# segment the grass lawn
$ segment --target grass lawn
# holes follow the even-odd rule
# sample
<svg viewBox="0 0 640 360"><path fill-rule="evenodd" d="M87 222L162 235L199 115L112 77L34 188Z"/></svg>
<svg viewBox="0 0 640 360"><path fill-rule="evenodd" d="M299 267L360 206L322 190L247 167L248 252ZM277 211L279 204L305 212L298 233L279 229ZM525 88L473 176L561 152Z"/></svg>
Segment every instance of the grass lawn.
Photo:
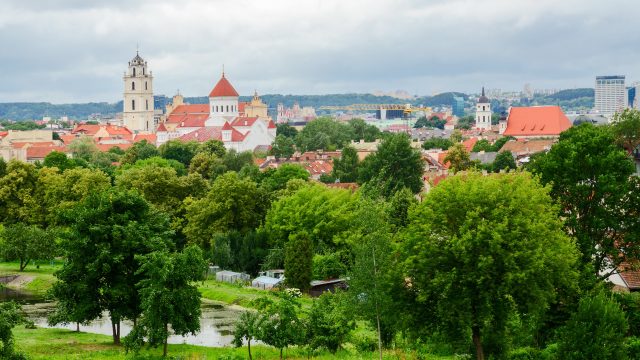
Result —
<svg viewBox="0 0 640 360"><path fill-rule="evenodd" d="M70 330L60 329L26 329L22 326L17 326L13 331L17 348L26 353L32 360L93 359L161 359L162 348L144 350L136 357L126 355L123 347L111 345L112 340L110 336L85 333L76 333ZM169 358L194 360L198 359L247 359L246 347L240 348L215 348L187 345L169 345L168 353ZM377 353L359 353L354 350L342 350L335 354L321 352L314 354L313 359L370 359L377 358ZM279 359L279 353L277 349L265 346L252 346L252 354L254 359ZM303 349L291 348L286 353L288 359L305 359L309 357ZM400 352L386 351L384 359L412 359L413 355ZM426 359L441 360L451 360L455 357L443 357L433 356Z"/></svg>
<svg viewBox="0 0 640 360"><path fill-rule="evenodd" d="M62 267L62 261L54 261L52 266L49 261L39 263L39 269L36 265L30 264L21 273L19 270L19 262L0 262L0 275L8 275L17 274L32 278L34 279L15 287L11 286L17 290L25 290L36 295L44 295L56 280L54 272Z"/></svg>
<svg viewBox="0 0 640 360"><path fill-rule="evenodd" d="M274 296L272 292L249 287L241 287L236 285L220 282L213 280L207 280L198 283L198 288L203 298L221 302L228 304L237 305L248 308L252 307L251 305L251 301L262 296ZM307 296L303 296L300 300L303 307L311 306L312 299Z"/></svg>

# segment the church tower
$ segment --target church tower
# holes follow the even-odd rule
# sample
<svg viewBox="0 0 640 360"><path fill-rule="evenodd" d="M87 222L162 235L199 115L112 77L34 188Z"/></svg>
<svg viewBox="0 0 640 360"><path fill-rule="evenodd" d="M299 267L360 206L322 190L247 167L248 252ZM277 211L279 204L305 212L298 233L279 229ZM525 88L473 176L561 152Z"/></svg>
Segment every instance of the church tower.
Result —
<svg viewBox="0 0 640 360"><path fill-rule="evenodd" d="M123 125L133 132L149 132L153 130L154 126L154 103L152 82L153 80L152 73L147 70L147 62L141 58L137 52L135 57L128 63L128 70L124 75L124 91L123 114Z"/></svg>
<svg viewBox="0 0 640 360"><path fill-rule="evenodd" d="M476 123L475 127L482 130L491 130L491 106L490 101L485 95L485 91L483 86L482 88L482 94L479 98L476 107Z"/></svg>
<svg viewBox="0 0 640 360"><path fill-rule="evenodd" d="M238 104L239 100L239 95L229 81L227 80L223 71L221 79L217 83L209 94L210 112L210 118L205 122L205 126L223 126L227 122L232 122L235 118L239 116Z"/></svg>

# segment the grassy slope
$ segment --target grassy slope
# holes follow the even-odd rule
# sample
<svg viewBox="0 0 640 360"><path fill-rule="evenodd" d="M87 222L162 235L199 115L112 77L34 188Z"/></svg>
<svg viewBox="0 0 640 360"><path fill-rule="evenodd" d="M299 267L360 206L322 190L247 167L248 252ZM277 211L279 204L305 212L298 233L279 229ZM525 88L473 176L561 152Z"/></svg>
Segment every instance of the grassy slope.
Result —
<svg viewBox="0 0 640 360"><path fill-rule="evenodd" d="M56 280L54 274L55 271L61 268L62 263L58 261L51 266L48 262L43 262L38 269L35 265L28 265L23 272L19 272L19 262L0 262L0 275L5 275L16 274L33 277L33 280L24 284L16 289L19 290L25 290L37 295L44 295Z"/></svg>
<svg viewBox="0 0 640 360"><path fill-rule="evenodd" d="M122 347L112 345L110 336L85 333L76 333L72 331L63 329L36 329L30 330L21 326L14 328L14 335L18 349L26 353L34 360L91 359L131 359L131 356L127 357ZM187 345L169 345L169 356L185 359L217 359L221 357L236 359L243 359L247 357L246 348L215 348ZM371 359L376 357L376 353L358 353L354 351L343 350L334 355L327 352L321 352L312 358L316 359ZM276 349L263 346L252 346L252 352L254 359L279 359L279 354ZM154 349L143 350L138 358L143 359L161 359L161 348ZM287 351L287 359L306 359L307 355L303 349L292 348ZM385 359L394 359L413 358L412 354L385 352ZM435 360L448 360L454 358L433 356L428 358Z"/></svg>
<svg viewBox="0 0 640 360"><path fill-rule="evenodd" d="M240 287L236 285L218 282L214 280L206 280L206 281L198 283L198 288L201 294L204 299L212 300L234 305L250 308L252 300L265 295L272 296L271 292L248 287ZM310 306L312 300L306 296L301 299L302 306L305 307Z"/></svg>

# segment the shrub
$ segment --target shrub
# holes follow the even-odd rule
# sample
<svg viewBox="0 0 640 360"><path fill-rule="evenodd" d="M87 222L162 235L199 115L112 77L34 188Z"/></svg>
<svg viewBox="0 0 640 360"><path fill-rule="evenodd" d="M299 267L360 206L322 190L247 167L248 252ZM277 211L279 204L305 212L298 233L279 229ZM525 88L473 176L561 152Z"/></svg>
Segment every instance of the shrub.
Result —
<svg viewBox="0 0 640 360"><path fill-rule="evenodd" d="M541 352L537 349L529 347L518 348L510 351L507 357L508 360L538 360Z"/></svg>
<svg viewBox="0 0 640 360"><path fill-rule="evenodd" d="M631 337L627 338L627 351L629 358L629 360L640 360L640 338L638 337Z"/></svg>

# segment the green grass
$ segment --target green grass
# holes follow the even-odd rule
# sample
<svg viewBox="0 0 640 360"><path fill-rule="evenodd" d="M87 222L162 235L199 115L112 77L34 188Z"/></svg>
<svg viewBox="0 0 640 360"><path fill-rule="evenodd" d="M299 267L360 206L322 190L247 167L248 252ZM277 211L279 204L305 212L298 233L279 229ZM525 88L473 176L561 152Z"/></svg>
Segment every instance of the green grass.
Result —
<svg viewBox="0 0 640 360"><path fill-rule="evenodd" d="M143 350L137 357L126 355L123 347L113 345L111 336L86 333L78 333L64 329L25 329L22 325L13 329L17 348L28 355L32 360L92 359L96 360L107 359L161 359L161 348ZM240 348L216 348L188 345L169 345L168 354L170 358L183 359L247 359L246 347ZM335 354L331 354L325 351L315 353L313 359L372 359L377 357L377 353L359 353L354 350L342 350ZM255 359L279 359L278 350L267 346L252 346L252 354ZM307 354L303 348L290 348L286 353L288 359L307 359ZM409 359L413 358L412 354L408 354L401 351L386 351L384 359ZM441 360L451 360L455 357L430 356L426 359Z"/></svg>
<svg viewBox="0 0 640 360"><path fill-rule="evenodd" d="M241 286L226 283L218 282L214 280L207 280L198 283L198 288L204 299L222 302L231 305L237 305L248 308L252 307L251 301L263 296L275 296L271 291L258 289L249 287L239 287ZM303 296L300 300L303 307L307 307L311 305L312 299L307 296Z"/></svg>
<svg viewBox="0 0 640 360"><path fill-rule="evenodd" d="M39 268L32 264L28 265L23 272L19 272L19 262L0 262L0 275L10 275L15 274L33 277L32 281L26 283L21 286L16 288L18 290L25 290L36 295L44 295L49 290L56 279L53 273L62 267L62 261L55 261L51 266L49 262L43 262L39 264Z"/></svg>

